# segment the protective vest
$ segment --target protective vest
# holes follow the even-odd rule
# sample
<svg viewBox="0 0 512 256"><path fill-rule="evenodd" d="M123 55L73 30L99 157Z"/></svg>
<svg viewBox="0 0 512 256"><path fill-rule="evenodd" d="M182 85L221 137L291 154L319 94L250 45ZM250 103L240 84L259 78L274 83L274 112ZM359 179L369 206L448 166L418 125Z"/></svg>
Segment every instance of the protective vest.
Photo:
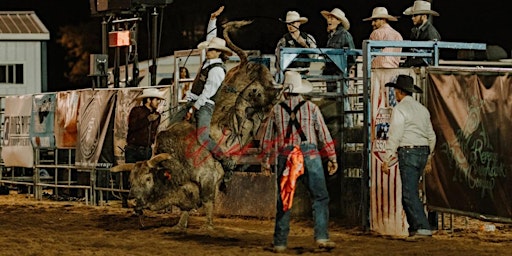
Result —
<svg viewBox="0 0 512 256"><path fill-rule="evenodd" d="M305 48L297 42L291 35L290 33L286 33L284 36L285 40L285 47L288 47ZM310 62L302 62L294 61L287 67L290 68L305 68L310 67ZM300 37L302 37L306 43L308 42L307 38L308 36L307 34L301 31L300 33ZM306 54L300 54L296 57L299 58L308 58L310 57Z"/></svg>
<svg viewBox="0 0 512 256"><path fill-rule="evenodd" d="M225 74L226 72L226 68L224 64L222 63L214 63L203 69L202 68L199 74L198 74L193 82L191 90L191 92L195 94L196 95L200 95L202 92L208 76L209 71L213 68L216 67L221 67L224 71ZM213 99L215 95L213 95L210 99L214 101L216 101Z"/></svg>
<svg viewBox="0 0 512 256"><path fill-rule="evenodd" d="M307 139L304 133L301 128L301 126L297 119L296 115L299 110L306 102L307 101L301 101L300 103L295 106L293 110L284 102L279 103L286 111L289 114L290 118L288 125L287 130L285 137L285 142L287 143L291 135L292 131L292 127L296 127L295 128L299 134L301 141L307 141Z"/></svg>

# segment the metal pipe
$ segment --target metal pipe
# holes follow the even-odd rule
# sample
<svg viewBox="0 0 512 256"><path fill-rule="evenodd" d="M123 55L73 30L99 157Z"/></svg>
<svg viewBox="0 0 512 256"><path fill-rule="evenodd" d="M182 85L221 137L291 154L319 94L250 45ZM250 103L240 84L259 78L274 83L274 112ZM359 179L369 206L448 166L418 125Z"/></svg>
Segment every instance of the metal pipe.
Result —
<svg viewBox="0 0 512 256"><path fill-rule="evenodd" d="M152 18L152 65L150 69L151 77L151 86L155 86L156 84L157 64L157 37L158 39L157 31L157 27L158 15L156 7L153 9Z"/></svg>

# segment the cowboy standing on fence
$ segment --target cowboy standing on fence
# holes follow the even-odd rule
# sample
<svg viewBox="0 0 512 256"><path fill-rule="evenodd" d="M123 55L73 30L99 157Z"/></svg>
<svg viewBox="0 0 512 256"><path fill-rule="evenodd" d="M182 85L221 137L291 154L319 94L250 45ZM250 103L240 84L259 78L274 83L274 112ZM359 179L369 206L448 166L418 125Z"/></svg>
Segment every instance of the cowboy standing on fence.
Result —
<svg viewBox="0 0 512 256"><path fill-rule="evenodd" d="M420 0L416 0L412 6L406 9L403 13L405 15L410 15L414 26L411 30L410 41L429 41L434 40L441 41L441 36L437 30L429 20L429 15L436 16L440 15L435 11L431 10L431 3L426 1ZM415 57L410 56L406 60L403 65L405 67L412 67L425 66L429 65L430 58L425 59L421 57Z"/></svg>
<svg viewBox="0 0 512 256"><path fill-rule="evenodd" d="M282 71L280 64L281 58L281 47L308 48L315 48L317 47L315 38L311 35L307 33L300 30L300 26L308 21L308 18L304 17L301 17L299 13L295 11L288 11L286 17L284 21L280 19L280 21L285 22L287 27L288 32L278 41L275 51L276 59L276 67L277 69L276 76L278 76L277 82L281 83L283 69ZM299 71L302 72L307 73L307 69L311 66L309 62L298 62L296 61L289 64L287 68L302 69L306 69L303 71ZM307 58L310 57L306 54L300 54L296 57L301 58Z"/></svg>
<svg viewBox="0 0 512 256"><path fill-rule="evenodd" d="M373 40L402 41L403 39L400 33L390 26L389 21L397 21L396 17L389 15L387 9L384 7L377 7L373 9L371 17L363 19L363 21L371 21L371 23L373 30L368 39ZM372 68L398 68L400 63L400 56L376 56L372 61ZM401 48L389 47L382 50L384 52L401 52Z"/></svg>

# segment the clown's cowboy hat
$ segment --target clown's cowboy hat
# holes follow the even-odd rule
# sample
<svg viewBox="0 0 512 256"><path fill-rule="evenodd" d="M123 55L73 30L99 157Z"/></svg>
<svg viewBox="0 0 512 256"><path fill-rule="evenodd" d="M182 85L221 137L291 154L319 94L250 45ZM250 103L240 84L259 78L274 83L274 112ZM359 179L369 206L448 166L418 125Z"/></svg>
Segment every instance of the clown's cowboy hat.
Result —
<svg viewBox="0 0 512 256"><path fill-rule="evenodd" d="M311 83L301 77L300 73L293 71L286 71L285 74L284 82L283 83L284 91L290 93L298 93L296 94L308 93L312 91L313 87Z"/></svg>
<svg viewBox="0 0 512 256"><path fill-rule="evenodd" d="M338 8L334 8L331 12L325 11L326 10L321 11L322 16L326 19L330 16L333 16L337 18L341 23L343 27L347 30L349 30L350 26L350 23L346 17L344 12L342 11Z"/></svg>
<svg viewBox="0 0 512 256"><path fill-rule="evenodd" d="M363 19L363 21L369 21L375 19L386 19L390 21L397 21L397 17L396 17L389 15L387 9L384 7L375 7L372 12L372 16L368 18Z"/></svg>
<svg viewBox="0 0 512 256"><path fill-rule="evenodd" d="M414 2L413 6L407 8L403 13L405 15L417 15L424 14L428 15L439 16L439 15L440 14L435 11L431 10L431 3L426 1L420 0L418 0Z"/></svg>
<svg viewBox="0 0 512 256"><path fill-rule="evenodd" d="M138 96L134 99L139 100L141 100L145 98L158 98L164 100L166 100L165 99L162 92L159 90L155 88L147 88L149 89L144 89L141 95Z"/></svg>
<svg viewBox="0 0 512 256"><path fill-rule="evenodd" d="M227 55L230 56L233 54L231 50L227 47L226 46L226 41L223 39L217 37L213 37L208 41L200 42L202 43L198 44L197 48L201 50L206 49L215 49L223 52Z"/></svg>
<svg viewBox="0 0 512 256"><path fill-rule="evenodd" d="M405 75L399 75L397 78L396 83L390 82L389 82L384 85L387 87L392 87L400 89L407 92L414 93L423 93L423 90L419 87L415 85L414 84L413 79L411 76Z"/></svg>
<svg viewBox="0 0 512 256"><path fill-rule="evenodd" d="M298 21L302 24L308 22L308 18L304 17L301 17L298 12L294 11L288 11L285 20L280 19L280 21L288 24L289 23L293 23L297 21Z"/></svg>

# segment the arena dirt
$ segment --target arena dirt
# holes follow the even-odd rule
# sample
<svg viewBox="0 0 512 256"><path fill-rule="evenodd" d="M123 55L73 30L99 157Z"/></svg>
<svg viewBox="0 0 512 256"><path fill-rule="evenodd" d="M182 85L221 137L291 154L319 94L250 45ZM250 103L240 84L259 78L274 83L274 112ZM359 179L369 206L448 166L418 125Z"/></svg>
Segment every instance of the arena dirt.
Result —
<svg viewBox="0 0 512 256"><path fill-rule="evenodd" d="M274 255L270 250L273 230L273 221L269 219L228 218L219 216L215 219L216 229L212 231L201 228L205 220L201 211L193 214L189 222L189 230L185 233L176 232L172 227L178 220L178 212L163 213L148 212L145 221L147 229L139 229L137 216L130 209L122 208L115 200L104 206L87 206L83 202L55 201L46 199L36 200L27 195L12 194L0 196L0 255L82 255L112 256L117 255L211 255ZM330 228L331 237L339 246L330 252L315 250L312 235L312 225L310 221L292 221L289 242L289 248L284 255L477 255L510 255L512 248L512 224L487 223L464 217L456 217L452 229L441 229L430 239L419 241L406 241L402 238L386 237L364 232L358 228L347 228L331 223ZM486 231L482 228L486 224L494 224L495 231Z"/></svg>

